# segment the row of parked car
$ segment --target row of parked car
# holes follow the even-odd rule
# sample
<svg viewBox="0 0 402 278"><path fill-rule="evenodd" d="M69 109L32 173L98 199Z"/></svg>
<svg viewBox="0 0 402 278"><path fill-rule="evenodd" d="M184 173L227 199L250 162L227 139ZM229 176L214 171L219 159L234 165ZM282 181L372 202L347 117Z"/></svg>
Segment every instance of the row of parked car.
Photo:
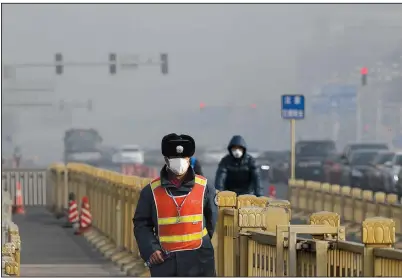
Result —
<svg viewBox="0 0 402 278"><path fill-rule="evenodd" d="M393 151L389 150L387 144L377 143L356 143L347 145L341 154L337 153L335 143L330 140L326 141L304 142L299 142L299 146L296 146L296 177L302 179L319 181L342 185L346 185L376 192L380 191L388 193L395 193L402 196L402 152Z"/></svg>

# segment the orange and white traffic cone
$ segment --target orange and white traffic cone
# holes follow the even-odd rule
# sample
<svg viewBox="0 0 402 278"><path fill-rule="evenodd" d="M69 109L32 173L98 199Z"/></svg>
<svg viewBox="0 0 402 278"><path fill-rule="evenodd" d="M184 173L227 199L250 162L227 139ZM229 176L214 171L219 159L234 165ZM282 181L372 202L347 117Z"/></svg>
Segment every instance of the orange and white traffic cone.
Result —
<svg viewBox="0 0 402 278"><path fill-rule="evenodd" d="M78 208L77 204L75 200L71 200L69 201L68 220L65 226L66 227L73 227L75 231L77 231L79 227L79 217Z"/></svg>
<svg viewBox="0 0 402 278"><path fill-rule="evenodd" d="M273 185L272 184L269 188L269 197L275 199L276 197L276 187Z"/></svg>
<svg viewBox="0 0 402 278"><path fill-rule="evenodd" d="M17 181L16 184L16 190L15 203L13 207L13 213L16 214L25 214L25 212L23 202L22 192L21 187L21 183Z"/></svg>
<svg viewBox="0 0 402 278"><path fill-rule="evenodd" d="M92 222L92 216L90 212L90 210L89 201L87 196L84 196L82 199L81 209L80 216L79 230L74 232L76 233L74 234L81 234L86 232L91 228Z"/></svg>

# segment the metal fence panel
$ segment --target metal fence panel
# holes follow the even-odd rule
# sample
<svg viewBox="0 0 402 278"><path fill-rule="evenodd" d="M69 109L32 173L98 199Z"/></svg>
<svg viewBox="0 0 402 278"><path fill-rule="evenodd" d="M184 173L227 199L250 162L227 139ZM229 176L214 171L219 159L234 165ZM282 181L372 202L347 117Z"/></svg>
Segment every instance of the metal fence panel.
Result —
<svg viewBox="0 0 402 278"><path fill-rule="evenodd" d="M47 203L47 196L46 169L2 169L2 188L10 192L12 200L15 201L17 183L20 183L21 187L23 203L26 206L45 206Z"/></svg>

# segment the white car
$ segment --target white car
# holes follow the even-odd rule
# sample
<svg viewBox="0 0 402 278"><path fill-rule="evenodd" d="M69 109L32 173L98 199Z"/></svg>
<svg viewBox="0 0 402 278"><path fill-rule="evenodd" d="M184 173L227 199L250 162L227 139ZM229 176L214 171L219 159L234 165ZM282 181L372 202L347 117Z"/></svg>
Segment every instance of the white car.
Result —
<svg viewBox="0 0 402 278"><path fill-rule="evenodd" d="M129 163L140 164L144 164L144 151L137 145L125 145L121 147L120 147L115 154L114 154L112 159L114 163Z"/></svg>
<svg viewBox="0 0 402 278"><path fill-rule="evenodd" d="M222 158L226 156L228 153L228 151L224 149L207 149L201 156L200 161L201 159L202 163L209 164L216 164L220 162Z"/></svg>
<svg viewBox="0 0 402 278"><path fill-rule="evenodd" d="M399 177L398 175L402 168L402 152L396 152L394 156L393 157L392 161L389 161L385 163L385 166L390 168L390 172L394 180L394 182L398 182Z"/></svg>

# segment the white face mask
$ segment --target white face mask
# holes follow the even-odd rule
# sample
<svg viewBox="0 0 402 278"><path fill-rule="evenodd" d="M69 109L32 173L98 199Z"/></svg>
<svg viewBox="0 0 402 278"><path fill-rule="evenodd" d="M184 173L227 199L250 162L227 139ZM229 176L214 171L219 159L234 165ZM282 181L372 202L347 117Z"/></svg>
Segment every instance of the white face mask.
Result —
<svg viewBox="0 0 402 278"><path fill-rule="evenodd" d="M240 149L235 149L231 151L233 156L236 158L238 158L242 157L243 153L244 152Z"/></svg>
<svg viewBox="0 0 402 278"><path fill-rule="evenodd" d="M189 167L189 163L187 159L183 158L170 158L172 159L168 159L168 167L174 174L179 175L183 175L187 171Z"/></svg>

